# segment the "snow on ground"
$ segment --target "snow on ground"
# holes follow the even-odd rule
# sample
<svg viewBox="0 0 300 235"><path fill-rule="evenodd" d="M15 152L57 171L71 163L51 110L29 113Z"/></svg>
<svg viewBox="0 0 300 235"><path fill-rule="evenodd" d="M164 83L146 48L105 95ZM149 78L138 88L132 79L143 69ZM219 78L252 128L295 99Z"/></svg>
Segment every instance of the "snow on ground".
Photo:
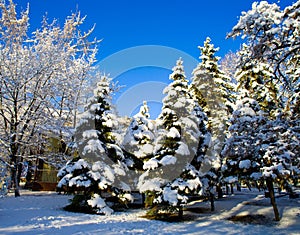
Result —
<svg viewBox="0 0 300 235"><path fill-rule="evenodd" d="M273 219L273 212L268 200L256 192L238 192L235 194L216 201L216 212L209 212L209 204L203 203L194 203L189 207L204 208L203 213L197 213L195 220L189 221L172 223L159 221L149 220L140 217L145 214L146 210L133 210L126 212L119 212L109 216L92 215L67 212L62 209L73 196L65 195L59 195L53 192L35 192L23 191L21 197L15 199L12 194L4 198L0 198L0 234L79 234L106 234L110 235L119 234L203 234L207 235L212 234L265 234L281 235L292 234L300 234L300 199L290 199L286 196L277 199L280 212L283 217L279 223L271 222L264 225L246 225L239 223L234 223L225 219L233 215L261 214Z"/></svg>

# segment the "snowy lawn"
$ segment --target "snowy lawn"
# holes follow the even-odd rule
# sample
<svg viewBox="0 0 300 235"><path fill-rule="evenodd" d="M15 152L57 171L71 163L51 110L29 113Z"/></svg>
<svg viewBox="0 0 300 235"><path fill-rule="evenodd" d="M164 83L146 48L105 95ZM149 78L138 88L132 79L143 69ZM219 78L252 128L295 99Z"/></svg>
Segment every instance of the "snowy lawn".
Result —
<svg viewBox="0 0 300 235"><path fill-rule="evenodd" d="M192 220L173 223L150 220L141 217L147 212L144 210L131 210L127 212L117 212L110 216L91 215L85 214L67 212L62 209L68 202L72 196L64 195L59 195L53 192L33 192L23 191L21 197L15 199L12 194L4 198L0 198L0 234L91 234L206 234L265 234L280 234L284 235L289 234L300 234L300 199L290 199L286 196L277 199L280 212L283 217L279 223L272 222L273 212L268 199L256 192L238 192L234 195L216 201L216 212L209 212L209 204L203 203L195 203L189 207L197 208L198 213L187 211L184 213L191 215ZM236 215L248 215L263 215L267 218L263 225L245 224L228 221L227 218Z"/></svg>

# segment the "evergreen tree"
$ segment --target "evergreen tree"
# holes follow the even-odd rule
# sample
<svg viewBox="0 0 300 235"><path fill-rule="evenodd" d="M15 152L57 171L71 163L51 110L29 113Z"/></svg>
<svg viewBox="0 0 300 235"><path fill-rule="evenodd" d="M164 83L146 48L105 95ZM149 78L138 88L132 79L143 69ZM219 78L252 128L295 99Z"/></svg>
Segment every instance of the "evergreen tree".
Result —
<svg viewBox="0 0 300 235"><path fill-rule="evenodd" d="M260 187L266 187L270 193L270 199L273 207L276 221L280 220L279 214L276 203L274 193L274 182L283 189L287 190L292 195L292 185L299 177L299 142L300 144L299 134L282 115L277 115L276 119L271 119L266 113L262 111L257 101L243 94L241 99L237 103L236 109L233 113L231 121L231 125L229 129L231 134L227 141L222 153L224 157L222 170L226 181L234 181L241 180L248 184L252 181L256 183L260 181Z"/></svg>
<svg viewBox="0 0 300 235"><path fill-rule="evenodd" d="M154 144L155 134L155 126L154 122L150 120L149 108L145 100L140 108L140 112L134 115L124 137L122 145L124 149L128 152L132 154L139 159L144 160L153 157Z"/></svg>
<svg viewBox="0 0 300 235"><path fill-rule="evenodd" d="M212 196L213 191L212 188L216 185L220 179L219 170L221 161L219 154L223 146L228 124L227 122L229 114L232 110L232 105L235 99L234 86L231 82L231 78L226 75L219 67L218 63L219 59L215 54L219 49L214 47L214 46L211 42L210 38L207 38L203 47L199 47L201 53L200 57L201 61L193 71L192 82L190 86L190 90L195 98L203 109L207 115L208 119L207 127L211 134L211 142L209 147L206 152L206 156L202 161L202 167L201 169L203 180L205 180L208 192ZM200 147L200 154L201 156L203 151Z"/></svg>
<svg viewBox="0 0 300 235"><path fill-rule="evenodd" d="M234 111L230 120L231 125L229 129L230 134L222 151L223 160L222 169L223 175L225 182L231 183L240 180L248 182L252 173L260 173L260 164L259 147L256 143L257 129L266 123L265 114L261 110L259 104L254 99L247 97L247 90L245 95L244 93L236 103L236 108Z"/></svg>
<svg viewBox="0 0 300 235"><path fill-rule="evenodd" d="M170 76L171 84L164 89L165 97L163 100L162 112L158 118L158 134L156 146L154 153L154 157L144 163L144 169L147 171L140 177L139 188L141 192L155 191L155 202L171 211L180 209L182 205L186 203L189 195L199 195L201 192L201 183L198 170L200 166L199 158L197 158L196 153L199 145L205 148L205 141L207 132L203 123L205 116L197 104L189 93L188 86L183 67L183 61L179 59Z"/></svg>
<svg viewBox="0 0 300 235"><path fill-rule="evenodd" d="M120 147L115 142L115 138L113 128L118 123L115 123L116 117L111 107L111 80L105 76L102 76L94 92L94 96L89 99L84 111L79 117L79 122L76 131L75 140L77 144L79 155L82 159L68 165L60 171L59 176L62 178L59 184L61 186L65 185L68 187L85 187L84 191L85 195L82 200L82 204L93 211L98 213L111 214L112 210L107 203L107 194L115 201L127 200L130 187L121 179L125 177L127 169L127 162ZM106 191L106 198L102 195Z"/></svg>
<svg viewBox="0 0 300 235"><path fill-rule="evenodd" d="M220 58L215 55L216 52L218 52L219 48L215 48L213 44L211 44L211 40L208 36L204 43L204 47L199 47L201 53L200 57L201 61L193 71L192 82L190 88L199 103L204 109L209 116L212 115L212 109L216 104L219 105L221 104L225 106L230 109L232 104L235 100L234 93L234 84L231 83L231 78L224 73L219 67L218 62Z"/></svg>

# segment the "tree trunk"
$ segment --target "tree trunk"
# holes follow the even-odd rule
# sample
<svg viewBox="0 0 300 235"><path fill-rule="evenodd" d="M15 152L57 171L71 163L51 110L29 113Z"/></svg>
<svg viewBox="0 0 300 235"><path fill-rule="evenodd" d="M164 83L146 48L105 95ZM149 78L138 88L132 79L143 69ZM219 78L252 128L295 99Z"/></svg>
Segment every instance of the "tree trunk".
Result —
<svg viewBox="0 0 300 235"><path fill-rule="evenodd" d="M280 217L277 205L276 203L274 190L273 183L273 179L271 178L267 178L266 181L267 187L269 191L270 197L270 201L273 207L274 214L275 218L275 221L280 221Z"/></svg>
<svg viewBox="0 0 300 235"><path fill-rule="evenodd" d="M227 182L226 185L226 195L229 195L229 188Z"/></svg>
<svg viewBox="0 0 300 235"><path fill-rule="evenodd" d="M214 193L210 192L209 195L211 206L211 211L214 211L215 210L214 199Z"/></svg>
<svg viewBox="0 0 300 235"><path fill-rule="evenodd" d="M20 196L19 185L19 175L20 177L19 168L19 164L17 162L17 157L13 156L12 158L12 162L14 167L11 168L11 179L12 185L11 183L12 188L14 188L15 193L15 197L19 197Z"/></svg>
<svg viewBox="0 0 300 235"><path fill-rule="evenodd" d="M216 187L216 189L218 196L219 199L223 197L223 193L221 184L218 184Z"/></svg>
<svg viewBox="0 0 300 235"><path fill-rule="evenodd" d="M182 206L179 206L178 210L179 208L178 212L178 216L180 220L183 218L183 210Z"/></svg>
<svg viewBox="0 0 300 235"><path fill-rule="evenodd" d="M232 196L234 193L233 184L231 183L230 185L231 191Z"/></svg>
<svg viewBox="0 0 300 235"><path fill-rule="evenodd" d="M19 197L20 195L19 185L21 174L22 166L20 166L21 159L17 155L19 146L16 143L16 139L15 135L13 135L11 141L10 149L11 149L10 162L13 167L11 169L11 176L12 188L14 188L15 193L15 197Z"/></svg>
<svg viewBox="0 0 300 235"><path fill-rule="evenodd" d="M238 181L236 185L237 187L237 191L241 192L241 186L239 182Z"/></svg>

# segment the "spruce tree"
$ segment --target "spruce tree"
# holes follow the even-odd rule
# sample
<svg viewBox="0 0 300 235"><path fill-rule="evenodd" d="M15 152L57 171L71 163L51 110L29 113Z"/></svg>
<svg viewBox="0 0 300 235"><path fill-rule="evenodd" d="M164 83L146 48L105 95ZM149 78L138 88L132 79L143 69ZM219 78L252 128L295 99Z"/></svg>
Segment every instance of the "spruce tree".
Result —
<svg viewBox="0 0 300 235"><path fill-rule="evenodd" d="M114 211L109 207L114 205L107 200L120 201L130 199L127 193L131 189L123 180L127 170L126 160L121 149L115 142L114 127L116 124L116 117L111 106L111 79L103 75L94 91L94 96L89 99L84 112L80 115L75 138L80 158L77 162L69 164L58 173L62 178L59 184L63 186L84 188L84 196L81 200L80 204L94 212L108 214ZM78 200L73 200L74 204Z"/></svg>
<svg viewBox="0 0 300 235"><path fill-rule="evenodd" d="M250 185L251 181L261 188L266 187L270 194L270 199L274 210L275 220L280 220L280 218L275 199L274 185L275 183L281 188L293 195L292 186L299 178L299 132L292 127L289 121L285 119L283 115L277 115L276 119L271 119L268 114L262 111L258 102L251 98L247 97L248 91L246 90L237 103L236 108L231 119L231 125L229 129L230 135L222 152L224 157L222 170L226 181L235 181L240 180Z"/></svg>
<svg viewBox="0 0 300 235"><path fill-rule="evenodd" d="M199 195L201 192L201 183L198 170L200 163L196 155L198 145L204 148L206 136L206 129L203 123L205 116L202 111L189 93L188 84L183 67L183 62L180 58L173 69L173 73L168 77L173 81L164 90L165 96L161 113L158 118L158 134L154 157L144 163L144 169L147 171L140 177L139 188L141 192L155 191L155 203L159 204L159 209L162 205L169 213L179 210L179 214L182 214L181 206L187 203L188 195Z"/></svg>
<svg viewBox="0 0 300 235"><path fill-rule="evenodd" d="M225 182L231 183L240 180L247 183L253 175L260 173L260 164L261 158L259 154L259 147L256 143L256 140L258 128L265 124L267 120L257 101L251 98L247 97L247 90L244 94L240 96L236 104L236 108L234 111L230 120L229 135L225 145L222 151L223 160L222 169L223 175Z"/></svg>
<svg viewBox="0 0 300 235"><path fill-rule="evenodd" d="M231 82L231 78L226 75L219 67L218 63L219 59L215 54L219 49L214 47L209 36L205 41L203 47L199 47L201 53L200 57L201 61L193 71L192 82L189 89L200 106L205 112L208 118L207 127L211 134L211 141L209 147L206 151L205 157L202 161L202 165L201 170L203 179L206 183L207 193L213 197L213 187L220 184L221 175L219 174L219 170L221 162L219 153L220 153L223 146L227 131L228 125L228 118L233 109L232 107L235 99L234 86ZM201 147L199 154L203 156Z"/></svg>
<svg viewBox="0 0 300 235"><path fill-rule="evenodd" d="M133 116L133 117L124 137L122 144L122 148L128 152L132 154L137 158L143 160L153 157L154 144L155 134L155 126L154 122L150 119L149 108L145 100L140 108L140 112Z"/></svg>

